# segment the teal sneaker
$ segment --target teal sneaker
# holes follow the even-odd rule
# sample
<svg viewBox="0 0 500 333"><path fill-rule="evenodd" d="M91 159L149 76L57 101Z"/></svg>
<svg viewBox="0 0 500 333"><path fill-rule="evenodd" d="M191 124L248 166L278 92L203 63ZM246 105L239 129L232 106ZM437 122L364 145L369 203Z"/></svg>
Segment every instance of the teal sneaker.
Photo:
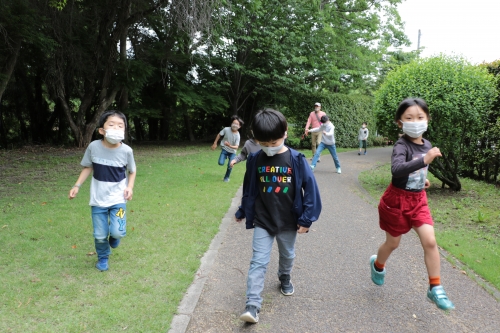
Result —
<svg viewBox="0 0 500 333"><path fill-rule="evenodd" d="M442 309L443 310L451 310L455 308L454 304L449 300L443 287L441 286L437 286L427 291L427 295L428 299L436 304L438 308Z"/></svg>
<svg viewBox="0 0 500 333"><path fill-rule="evenodd" d="M339 166L337 169L337 173L340 174L341 174L341 169Z"/></svg>
<svg viewBox="0 0 500 333"><path fill-rule="evenodd" d="M382 272L380 272L376 271L374 264L377 257L377 255L372 255L370 258L371 278L373 282L377 285L383 285L386 273L386 269L384 268Z"/></svg>
<svg viewBox="0 0 500 333"><path fill-rule="evenodd" d="M108 258L100 258L96 264L96 268L101 271L107 271L109 268L108 262Z"/></svg>
<svg viewBox="0 0 500 333"><path fill-rule="evenodd" d="M311 171L314 172L315 167L311 165L310 164Z"/></svg>

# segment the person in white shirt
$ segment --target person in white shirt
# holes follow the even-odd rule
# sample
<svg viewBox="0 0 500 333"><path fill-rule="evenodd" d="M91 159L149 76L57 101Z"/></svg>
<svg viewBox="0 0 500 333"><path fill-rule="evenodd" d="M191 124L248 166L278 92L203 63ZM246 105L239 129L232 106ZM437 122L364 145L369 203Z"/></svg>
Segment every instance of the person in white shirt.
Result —
<svg viewBox="0 0 500 333"><path fill-rule="evenodd" d="M321 153L326 147L332 156L338 174L342 173L341 172L341 168L339 160L337 156L336 151L334 132L334 126L330 120L328 116L325 115L320 118L321 126L308 130L310 132L322 132L322 137L321 142L317 148L317 149L310 166L313 172L320 157Z"/></svg>

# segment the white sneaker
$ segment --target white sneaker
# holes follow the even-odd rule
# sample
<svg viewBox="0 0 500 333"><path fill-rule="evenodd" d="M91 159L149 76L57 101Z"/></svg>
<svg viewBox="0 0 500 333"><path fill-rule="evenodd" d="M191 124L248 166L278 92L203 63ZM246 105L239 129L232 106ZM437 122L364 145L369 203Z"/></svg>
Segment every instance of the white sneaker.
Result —
<svg viewBox="0 0 500 333"><path fill-rule="evenodd" d="M341 168L339 168L341 167L337 168L337 173L340 174L341 174Z"/></svg>

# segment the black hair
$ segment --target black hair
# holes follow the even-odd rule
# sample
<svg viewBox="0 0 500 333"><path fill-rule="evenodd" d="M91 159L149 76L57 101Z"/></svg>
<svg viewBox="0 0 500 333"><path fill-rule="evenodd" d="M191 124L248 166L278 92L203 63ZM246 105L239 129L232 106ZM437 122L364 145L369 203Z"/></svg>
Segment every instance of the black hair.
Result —
<svg viewBox="0 0 500 333"><path fill-rule="evenodd" d="M395 119L396 122L400 120L404 112L410 107L415 105L421 108L426 114L429 120L430 118L430 113L427 104L423 99L419 98L405 98L399 105L396 112Z"/></svg>
<svg viewBox="0 0 500 333"><path fill-rule="evenodd" d="M258 141L265 142L273 141L280 139L284 137L288 127L286 119L283 114L278 111L271 109L265 109L263 110L259 110L255 116L251 126L254 138Z"/></svg>
<svg viewBox="0 0 500 333"><path fill-rule="evenodd" d="M126 133L127 125L127 121L126 116L122 113L118 111L114 110L107 110L109 111L105 111L101 116L99 120L99 128L103 128L107 120L110 116L116 116L120 118L124 121L125 127L125 131Z"/></svg>
<svg viewBox="0 0 500 333"><path fill-rule="evenodd" d="M240 123L240 127L242 127L244 123L242 119L238 116L237 115L233 115L231 118L231 123L235 120L236 120Z"/></svg>
<svg viewBox="0 0 500 333"><path fill-rule="evenodd" d="M320 119L320 122L324 124L325 123L329 121L329 117L327 115L323 115Z"/></svg>
<svg viewBox="0 0 500 333"><path fill-rule="evenodd" d="M363 122L362 125L367 125L367 122Z"/></svg>

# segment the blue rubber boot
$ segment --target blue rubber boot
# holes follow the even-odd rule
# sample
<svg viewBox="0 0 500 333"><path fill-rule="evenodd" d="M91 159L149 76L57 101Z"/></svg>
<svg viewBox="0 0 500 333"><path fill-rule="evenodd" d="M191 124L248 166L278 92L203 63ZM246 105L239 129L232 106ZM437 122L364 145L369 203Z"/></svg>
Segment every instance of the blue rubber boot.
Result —
<svg viewBox="0 0 500 333"><path fill-rule="evenodd" d="M108 262L108 258L100 258L96 264L96 268L101 271L107 271L109 268Z"/></svg>

